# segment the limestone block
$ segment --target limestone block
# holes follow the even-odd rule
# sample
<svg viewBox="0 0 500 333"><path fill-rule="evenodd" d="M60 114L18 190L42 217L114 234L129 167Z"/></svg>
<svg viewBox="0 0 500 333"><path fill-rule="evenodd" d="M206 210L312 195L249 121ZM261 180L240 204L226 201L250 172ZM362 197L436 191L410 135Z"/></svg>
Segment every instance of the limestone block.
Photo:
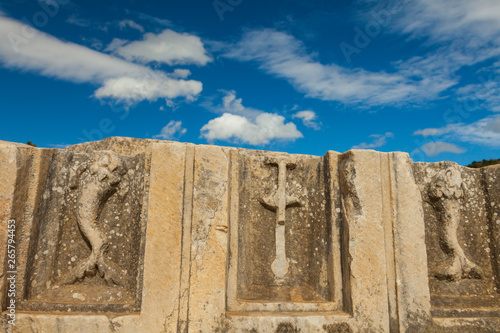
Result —
<svg viewBox="0 0 500 333"><path fill-rule="evenodd" d="M482 324L485 331L499 328L500 306L498 287L498 263L496 226L494 222L494 202L490 193L495 194L497 173L490 171L500 169L472 169L448 162L438 163L415 163L414 168L416 181L422 194L424 212L429 284L431 300L431 311L436 323L443 327L457 324L457 317L468 317L471 324L478 325ZM463 319L460 325L465 325Z"/></svg>
<svg viewBox="0 0 500 333"><path fill-rule="evenodd" d="M4 313L0 325L5 332L405 332L500 332L500 168L469 169L450 162L414 164L406 153L384 153L368 150L353 150L343 153L328 151L323 157L129 138L110 138L100 141L81 144L62 149L43 149L0 141L0 257L3 261L0 297ZM10 273L7 249L9 220L16 220L14 273ZM10 325L7 306L14 299L16 306L16 326ZM8 296L11 286L5 278L15 274L16 298Z"/></svg>

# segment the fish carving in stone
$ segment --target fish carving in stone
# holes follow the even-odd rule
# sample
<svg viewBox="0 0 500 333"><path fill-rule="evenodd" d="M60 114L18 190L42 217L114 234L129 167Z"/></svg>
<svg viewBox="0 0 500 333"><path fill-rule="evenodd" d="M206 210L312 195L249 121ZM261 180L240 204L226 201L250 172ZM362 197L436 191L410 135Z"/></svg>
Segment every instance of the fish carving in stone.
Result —
<svg viewBox="0 0 500 333"><path fill-rule="evenodd" d="M435 275L439 279L457 281L463 279L482 278L482 271L477 265L468 259L458 241L457 234L457 230L460 220L460 202L464 195L464 186L460 171L456 166L451 166L440 171L434 176L433 180L428 189L428 194L432 205L437 212L441 225L440 243L443 250L448 256L447 261L440 267Z"/></svg>
<svg viewBox="0 0 500 333"><path fill-rule="evenodd" d="M124 273L117 264L109 260L105 256L109 243L99 225L99 218L106 203L112 195L116 193L120 182L127 171L123 162L117 154L111 151L99 151L93 153L89 163L71 171L70 176L70 189L78 191L78 208L76 213L79 229L91 247L91 254L60 279L61 285L70 284L83 280L87 276L94 276L98 273L108 284L123 285L124 279Z"/></svg>

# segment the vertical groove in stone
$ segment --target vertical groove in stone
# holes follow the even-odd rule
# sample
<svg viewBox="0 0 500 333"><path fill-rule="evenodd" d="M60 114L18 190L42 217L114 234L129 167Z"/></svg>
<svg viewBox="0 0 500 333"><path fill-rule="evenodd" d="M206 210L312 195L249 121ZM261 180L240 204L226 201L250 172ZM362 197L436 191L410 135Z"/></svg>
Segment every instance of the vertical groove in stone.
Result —
<svg viewBox="0 0 500 333"><path fill-rule="evenodd" d="M40 197L43 194L48 184L51 171L51 165L54 159L54 150L44 150L42 151L34 151L42 154L41 157L34 156L33 165L36 175L31 174L30 177L37 177L38 188L30 195L34 195L33 204L29 206L32 208L33 215L30 217L30 221L22 235L26 237L25 245L27 253L23 271L23 276L22 281L25 281L22 298L25 299L32 299L32 288L29 284L34 271L33 262L39 242L39 238L42 228L49 228L56 239L59 239L60 231L60 224L57 220L52 224L46 224L43 220L43 214L45 203ZM54 250L48 249L50 253L54 253L42 268L41 274L51 276L53 270L56 252L56 241L49 245Z"/></svg>
<svg viewBox="0 0 500 333"><path fill-rule="evenodd" d="M189 145L186 149L185 176L184 179L184 194L182 238L181 249L182 247L181 264L181 271L179 297L179 313L177 329L178 332L188 332L189 306L189 295L191 264L191 235L192 221L193 199L194 166L195 154L195 148Z"/></svg>
<svg viewBox="0 0 500 333"><path fill-rule="evenodd" d="M26 285L19 284L19 281L27 281L26 278L28 275L29 260L34 260L34 258L30 258L30 246L32 242L31 238L33 231L37 233L37 228L33 223L40 200L41 191L45 184L48 165L48 161L52 155L48 150L32 150L32 161L28 175L28 185L26 202L24 202L24 215L22 220L16 221L16 236L18 247L16 248L17 258L16 262L18 274L16 281L18 281L17 286L17 291L16 296L19 302L27 297Z"/></svg>
<svg viewBox="0 0 500 333"><path fill-rule="evenodd" d="M352 315L353 313L353 305L351 289L351 279L350 262L351 260L349 252L349 227L343 206L341 179L341 160L340 156L335 156L335 161L333 164L333 152L327 153L327 158L329 165L330 178L329 181L337 187L338 195L338 202L339 212L337 213L340 242L341 268L341 275L343 291L342 299L343 311Z"/></svg>
<svg viewBox="0 0 500 333"><path fill-rule="evenodd" d="M333 300L338 306L337 308L345 311L351 313L352 309L350 295L350 287L346 251L348 244L347 240L348 236L343 234L347 227L343 225L342 214L341 216L340 209L337 213L336 208L340 207L340 192L338 166L338 157L333 152L329 151L323 159L325 174L325 181L327 184L325 188L327 195L327 213L331 231L330 244L329 264L331 268L328 280L333 282Z"/></svg>
<svg viewBox="0 0 500 333"><path fill-rule="evenodd" d="M139 310L142 306L142 302L144 279L145 256L146 246L147 224L148 219L149 203L149 196L151 187L152 167L152 145L149 145L144 154L145 156L145 162L144 169L146 174L144 184L144 193L146 193L143 203L141 213L140 231L143 236L140 241L140 251L143 255L139 259L139 268L136 286L137 293L136 297L138 304Z"/></svg>
<svg viewBox="0 0 500 333"><path fill-rule="evenodd" d="M229 218L229 226L228 233L229 237L228 248L228 259L226 279L226 311L232 311L236 305L237 299L237 288L238 248L238 220L239 198L238 192L239 190L239 155L238 150L230 150L229 167L229 193L228 197L229 203L229 210L228 214Z"/></svg>
<svg viewBox="0 0 500 333"><path fill-rule="evenodd" d="M489 235L491 240L490 244L491 252L491 261L494 274L496 279L496 283L497 293L500 293L500 225L496 223L493 216L494 212L494 207L492 202L488 184L487 177L488 168L481 168L481 186L483 190L486 201L486 210L487 218L489 226Z"/></svg>
<svg viewBox="0 0 500 333"><path fill-rule="evenodd" d="M390 155L386 153L380 153L380 160L382 201L384 232L384 237L387 271L386 275L387 279L388 300L390 323L390 332L399 332L398 308L397 295L396 272L395 264L396 258L394 242L394 224L395 214L394 209L392 187L391 166Z"/></svg>

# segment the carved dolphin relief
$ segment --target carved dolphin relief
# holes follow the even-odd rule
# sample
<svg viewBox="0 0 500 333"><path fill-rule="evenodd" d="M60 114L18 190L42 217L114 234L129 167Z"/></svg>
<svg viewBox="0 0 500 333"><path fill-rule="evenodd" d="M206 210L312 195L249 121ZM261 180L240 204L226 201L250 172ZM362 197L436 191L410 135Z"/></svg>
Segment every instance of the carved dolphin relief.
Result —
<svg viewBox="0 0 500 333"><path fill-rule="evenodd" d="M438 270L435 276L439 279L445 279L453 281L457 281L466 278L470 279L474 278L478 279L482 278L483 274L480 268L474 263L468 259L458 241L457 232L460 220L460 201L463 197L464 193L464 186L460 171L457 167L451 166L438 172L434 177L433 181L429 187L428 194L432 204L438 213L440 221L442 225L441 239L441 246L449 258Z"/></svg>
<svg viewBox="0 0 500 333"><path fill-rule="evenodd" d="M99 227L99 218L106 203L113 194L117 191L120 181L127 171L123 162L118 155L110 151L101 151L93 153L90 166L84 165L78 171L73 170L70 181L70 188L75 189L79 188L79 203L77 213L77 222L81 232L91 245L91 254L61 278L60 281L61 285L71 284L77 281L82 280L87 276L94 276L98 273L108 284L122 285L124 281L124 275L121 269L113 262L106 259L105 254L109 246L109 244L103 232Z"/></svg>

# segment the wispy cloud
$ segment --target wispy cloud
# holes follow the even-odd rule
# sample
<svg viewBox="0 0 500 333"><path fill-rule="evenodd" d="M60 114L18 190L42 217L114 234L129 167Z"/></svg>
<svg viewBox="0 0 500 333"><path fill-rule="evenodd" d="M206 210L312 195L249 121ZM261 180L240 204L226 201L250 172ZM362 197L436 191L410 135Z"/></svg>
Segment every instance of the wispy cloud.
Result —
<svg viewBox="0 0 500 333"><path fill-rule="evenodd" d="M420 130L415 131L414 134L415 135L419 135L424 137L435 136L439 136L450 132L454 129L450 126L449 127L439 128L428 128Z"/></svg>
<svg viewBox="0 0 500 333"><path fill-rule="evenodd" d="M129 19L124 19L126 20L121 20L118 24L119 28L122 30L128 27L139 31L142 33L144 33L144 27L141 25Z"/></svg>
<svg viewBox="0 0 500 333"><path fill-rule="evenodd" d="M296 113L291 117L301 119L303 124L307 127L311 128L315 130L319 130L321 127L321 123L317 122L317 116L315 112L310 110L303 110L305 111L300 111Z"/></svg>
<svg viewBox="0 0 500 333"><path fill-rule="evenodd" d="M434 142L429 142L423 145L420 149L428 156L434 156L444 152L447 152L460 154L465 152L466 150L455 145L450 143L438 141Z"/></svg>
<svg viewBox="0 0 500 333"><path fill-rule="evenodd" d="M471 37L492 40L498 40L500 37L498 33L500 30L500 2L493 0L477 0L473 1L465 0L442 0L438 1L428 0L417 0L413 1L405 2L405 15L401 16L396 22L395 28L405 33L411 34L415 38L428 38L433 42L440 42L446 40L469 39Z"/></svg>
<svg viewBox="0 0 500 333"><path fill-rule="evenodd" d="M114 38L106 47L104 50L104 52L113 52L120 48L129 42L130 41L122 39L116 38Z"/></svg>
<svg viewBox="0 0 500 333"><path fill-rule="evenodd" d="M413 74L429 80L442 81L449 80L458 84L460 80L459 71L463 68L481 63L487 60L496 59L500 54L500 2L496 0L479 0L475 1L463 0L417 0L405 2L405 8L402 15L398 15L391 25L393 32L409 36L414 41L424 41L423 45L432 50L426 54L399 62L395 65L401 73ZM499 69L498 67L483 68L482 73L476 73L475 83L459 88L456 93L460 100L494 111L500 111L500 101L498 97L500 86L498 79L494 82L486 82L480 78Z"/></svg>
<svg viewBox="0 0 500 333"><path fill-rule="evenodd" d="M5 17L0 17L0 63L5 67L34 72L46 76L74 82L86 82L101 85L94 95L99 98L109 98L134 103L146 99L152 101L160 98L171 99L179 97L184 97L190 100L194 99L202 90L202 85L200 81L174 79L163 72L157 71L145 66L132 63L88 48L77 44L63 41L42 32L33 30L34 38L23 37L24 23Z"/></svg>
<svg viewBox="0 0 500 333"><path fill-rule="evenodd" d="M230 47L224 56L242 61L256 61L262 69L268 73L287 80L299 91L303 92L309 97L332 101L339 101L346 104L363 104L368 106L390 104L397 104L435 97L441 92L456 83L451 80L431 80L413 79L404 73L394 72L372 72L361 69L355 69L345 68L334 63L325 65L314 59L313 55L307 53L303 43L286 33L270 29L248 31L237 44Z"/></svg>
<svg viewBox="0 0 500 333"><path fill-rule="evenodd" d="M170 65L176 65L193 64L203 66L212 60L205 49L203 43L199 37L186 33L179 33L169 29L165 29L161 34L146 33L141 41L124 42L123 40L118 41L121 45L114 48L114 53L130 61L136 61L142 63L149 63L153 62L164 63ZM113 39L112 44L116 43Z"/></svg>
<svg viewBox="0 0 500 333"><path fill-rule="evenodd" d="M82 41L93 49L97 50L101 50L103 46L103 45L102 41L96 38L90 38L82 37Z"/></svg>
<svg viewBox="0 0 500 333"><path fill-rule="evenodd" d="M370 106L389 105L396 105L433 100L438 98L454 96L455 91L461 84L461 69L478 64L486 60L497 58L500 54L500 2L496 0L445 0L439 1L427 0L404 1L404 9L395 15L390 15L390 31L400 36L406 36L408 41L419 45L418 56L404 57L391 63L387 63L385 71L374 72L359 68L347 68L335 63L320 63L313 52L309 52L304 44L289 34L271 29L259 29L246 32L240 41L229 48L225 56L242 61L256 61L261 69L274 76L285 79L306 96L326 100L337 101L347 104ZM497 92L499 85L497 81L495 88L475 85L459 90L460 99L477 98L466 94L475 94L479 90L485 90L480 94L485 101L482 106L495 111L500 109ZM369 19L365 14L362 19Z"/></svg>
<svg viewBox="0 0 500 333"><path fill-rule="evenodd" d="M221 104L215 105L210 102L203 103L203 106L212 111L220 114L227 113L235 114L246 117L253 118L262 113L263 111L250 107L244 106L242 103L242 98L237 98L235 90L224 90L222 89L218 91L223 93L222 102Z"/></svg>
<svg viewBox="0 0 500 333"><path fill-rule="evenodd" d="M106 24L102 24L99 22L93 19L89 18L83 18L76 14L73 14L67 18L66 22L73 25L86 28L91 28L104 31L107 32L108 30L108 25Z"/></svg>
<svg viewBox="0 0 500 333"><path fill-rule="evenodd" d="M72 145L70 144L66 144L62 143L60 144L49 144L48 147L53 148L64 149Z"/></svg>
<svg viewBox="0 0 500 333"><path fill-rule="evenodd" d="M86 28L91 28L108 32L109 28L111 28L123 30L127 28L133 29L137 30L142 33L145 31L144 26L130 19L117 20L105 22L101 22L93 18L84 18L77 14L73 14L67 18L66 22L73 25Z"/></svg>
<svg viewBox="0 0 500 333"><path fill-rule="evenodd" d="M172 27L173 25L171 21L167 19L159 18L148 14L142 13L137 13L138 17L143 20L147 21L151 23L165 27Z"/></svg>
<svg viewBox="0 0 500 333"><path fill-rule="evenodd" d="M373 134L369 136L374 140L370 143L368 143L364 142L359 144L352 147L352 149L369 149L376 148L384 146L387 142L388 137L389 138L393 138L394 137L393 133L389 132L384 133L386 134Z"/></svg>
<svg viewBox="0 0 500 333"><path fill-rule="evenodd" d="M439 128L429 128L416 131L413 135L419 135L425 137L440 136L448 140L453 140L489 146L496 148L500 148L500 115L495 115L484 118L467 125L462 123L454 124L450 124L445 127Z"/></svg>
<svg viewBox="0 0 500 333"><path fill-rule="evenodd" d="M211 110L217 112L224 112L222 116L211 120L201 128L201 136L210 142L218 140L229 141L254 145L265 145L276 139L287 140L294 140L304 136L297 129L293 122L285 123L285 118L277 114L264 112L253 108L245 107L242 103L242 99L236 97L235 91L223 91L225 95L222 100L222 104L217 106L210 106Z"/></svg>
<svg viewBox="0 0 500 333"><path fill-rule="evenodd" d="M458 100L462 101L472 110L480 108L495 112L500 112L500 77L495 75L494 79L480 84L470 84L462 87L457 90L457 94Z"/></svg>
<svg viewBox="0 0 500 333"><path fill-rule="evenodd" d="M187 131L186 129L182 127L182 123L181 121L177 121L171 120L166 126L162 128L160 134L154 136L154 138L161 139L169 140L173 139L177 139L181 136L185 134Z"/></svg>

